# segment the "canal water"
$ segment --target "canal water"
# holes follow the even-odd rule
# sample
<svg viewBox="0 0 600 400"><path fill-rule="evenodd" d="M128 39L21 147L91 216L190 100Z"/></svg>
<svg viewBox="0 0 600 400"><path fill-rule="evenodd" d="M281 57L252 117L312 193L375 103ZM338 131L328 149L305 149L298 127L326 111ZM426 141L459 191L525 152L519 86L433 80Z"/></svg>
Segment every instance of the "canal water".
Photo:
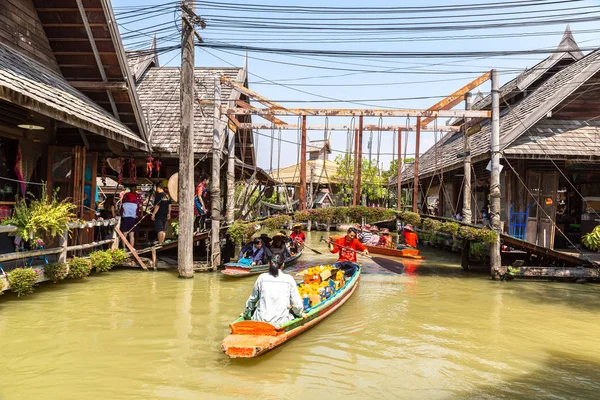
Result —
<svg viewBox="0 0 600 400"><path fill-rule="evenodd" d="M265 356L252 360L230 360L220 350L221 341L228 333L228 324L242 311L255 279L231 280L220 274L197 274L193 280L179 280L173 272L144 272L140 270L119 270L91 277L85 281L42 285L29 299L18 299L10 293L0 297L0 329L2 372L0 376L0 399L269 399L598 399L600 391L600 286L592 284L581 285L543 282L493 282L483 275L462 272L457 256L425 249L427 260L407 263L405 273L399 276L365 261L359 289L340 310L311 330ZM335 261L334 255L317 256L307 251L296 270L310 263ZM309 245L325 252L325 246L318 244L319 233L309 234Z"/></svg>

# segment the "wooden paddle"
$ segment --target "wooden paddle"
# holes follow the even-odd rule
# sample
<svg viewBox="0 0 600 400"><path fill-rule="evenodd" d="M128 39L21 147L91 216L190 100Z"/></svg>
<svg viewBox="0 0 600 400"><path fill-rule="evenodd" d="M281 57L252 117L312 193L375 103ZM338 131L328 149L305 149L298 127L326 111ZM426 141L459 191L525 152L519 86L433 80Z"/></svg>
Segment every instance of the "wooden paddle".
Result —
<svg viewBox="0 0 600 400"><path fill-rule="evenodd" d="M321 252L314 249L308 246L304 243L303 242L303 246L306 248L307 248L313 252L317 254L322 255L322 253Z"/></svg>
<svg viewBox="0 0 600 400"><path fill-rule="evenodd" d="M335 245L339 247L347 250L352 251L364 257L371 259L375 263L383 268L395 273L401 274L404 270L404 266L402 263L381 257L375 257L365 254L349 247L338 244L330 240L325 240L324 237L321 237L320 241L323 241L329 244Z"/></svg>

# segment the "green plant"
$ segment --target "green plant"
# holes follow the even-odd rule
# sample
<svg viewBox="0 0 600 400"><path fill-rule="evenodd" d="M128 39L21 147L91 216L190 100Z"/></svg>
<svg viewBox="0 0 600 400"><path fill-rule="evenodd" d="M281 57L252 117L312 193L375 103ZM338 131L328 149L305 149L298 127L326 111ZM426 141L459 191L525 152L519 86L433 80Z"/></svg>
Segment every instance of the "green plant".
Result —
<svg viewBox="0 0 600 400"><path fill-rule="evenodd" d="M68 273L68 264L64 263L54 263L44 266L44 276L56 283L58 281L62 280L66 278Z"/></svg>
<svg viewBox="0 0 600 400"><path fill-rule="evenodd" d="M600 248L600 225L598 225L589 233L585 234L582 238L582 244L586 247L593 251L598 251Z"/></svg>
<svg viewBox="0 0 600 400"><path fill-rule="evenodd" d="M307 211L309 210L306 210L302 211L297 211L294 215L294 221L299 222L306 222L311 218L311 214Z"/></svg>
<svg viewBox="0 0 600 400"><path fill-rule="evenodd" d="M12 216L2 221L1 225L12 225L17 227L17 235L22 238L27 239L37 239L47 236L53 237L60 235L69 230L67 224L75 219L74 211L77 206L65 200L61 201L58 200L58 189L50 196L47 192L43 184L41 198L36 198L29 192L30 199L29 203L24 199L18 200L14 208Z"/></svg>
<svg viewBox="0 0 600 400"><path fill-rule="evenodd" d="M112 256L109 251L104 251L100 250L93 252L89 255L92 267L98 272L106 272L110 270L113 265L113 260Z"/></svg>
<svg viewBox="0 0 600 400"><path fill-rule="evenodd" d="M288 225L292 218L290 216L286 215L276 215L261 222L261 226L262 225L266 228L272 230L277 230L282 228L283 227Z"/></svg>
<svg viewBox="0 0 600 400"><path fill-rule="evenodd" d="M470 245L470 257L474 259L479 261L483 261L488 250L487 246L483 243L479 242L472 242Z"/></svg>
<svg viewBox="0 0 600 400"><path fill-rule="evenodd" d="M511 266L509 266L507 267L506 276L514 278L517 275L521 272L519 268L514 268Z"/></svg>
<svg viewBox="0 0 600 400"><path fill-rule="evenodd" d="M440 221L433 219L429 218L425 218L422 222L423 229L432 232L439 231L442 224Z"/></svg>
<svg viewBox="0 0 600 400"><path fill-rule="evenodd" d="M458 232L460 226L458 223L452 222L445 222L441 224L440 229L439 227L440 232L446 233L452 236L456 236Z"/></svg>
<svg viewBox="0 0 600 400"><path fill-rule="evenodd" d="M35 283L38 278L40 273L38 269L20 267L13 270L8 273L8 280L11 290L16 293L19 297L22 295L28 295L32 293L34 289Z"/></svg>
<svg viewBox="0 0 600 400"><path fill-rule="evenodd" d="M476 231L476 235L475 240L480 241L484 243L490 244L494 244L498 238L498 234L493 230L489 229L477 229Z"/></svg>
<svg viewBox="0 0 600 400"><path fill-rule="evenodd" d="M177 218L176 220L171 221L171 226L174 236L178 236L179 234L179 226Z"/></svg>
<svg viewBox="0 0 600 400"><path fill-rule="evenodd" d="M69 271L67 277L71 279L82 278L90 275L92 266L90 261L80 257L75 257L68 262L69 266Z"/></svg>
<svg viewBox="0 0 600 400"><path fill-rule="evenodd" d="M127 252L123 249L115 249L113 250L109 250L109 252L112 258L112 267L117 266L122 264L126 261L127 257Z"/></svg>
<svg viewBox="0 0 600 400"><path fill-rule="evenodd" d="M399 213L399 218L402 222L409 223L415 226L419 225L421 223L421 219L420 214L407 211L405 211Z"/></svg>
<svg viewBox="0 0 600 400"><path fill-rule="evenodd" d="M472 241L476 239L478 234L478 229L472 227L466 226L461 226L459 229L458 234L464 239Z"/></svg>
<svg viewBox="0 0 600 400"><path fill-rule="evenodd" d="M256 225L253 223L245 223L237 221L227 229L229 233L233 242L238 243L242 243L243 241L248 240L256 233L257 229Z"/></svg>

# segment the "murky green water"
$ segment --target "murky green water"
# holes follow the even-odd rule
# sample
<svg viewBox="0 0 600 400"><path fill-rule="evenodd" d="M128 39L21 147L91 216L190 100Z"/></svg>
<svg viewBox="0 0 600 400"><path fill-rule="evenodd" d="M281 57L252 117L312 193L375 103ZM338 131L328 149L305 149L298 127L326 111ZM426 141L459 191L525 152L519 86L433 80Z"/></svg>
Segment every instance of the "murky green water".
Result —
<svg viewBox="0 0 600 400"><path fill-rule="evenodd" d="M426 250L428 259L400 276L366 263L359 289L339 311L311 330L273 352L254 360L230 360L221 353L220 343L228 333L228 325L241 311L255 279L232 280L217 274L199 274L192 280L179 280L174 273L120 270L92 277L83 283L43 284L30 299L18 299L10 293L0 297L0 329L2 372L0 376L0 399L280 399L326 398L425 399L503 398L508 399L594 399L600 397L600 286L525 282L491 282L483 275L466 274L459 268L456 256ZM305 262L318 260L314 255L304 255ZM313 240L313 246L325 250Z"/></svg>

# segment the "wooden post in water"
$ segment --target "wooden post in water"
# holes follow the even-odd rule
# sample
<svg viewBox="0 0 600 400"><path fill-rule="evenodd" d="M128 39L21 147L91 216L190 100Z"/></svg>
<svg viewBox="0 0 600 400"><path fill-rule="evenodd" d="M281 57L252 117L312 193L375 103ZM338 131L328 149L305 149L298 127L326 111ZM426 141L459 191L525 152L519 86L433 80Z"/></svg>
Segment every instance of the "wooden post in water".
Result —
<svg viewBox="0 0 600 400"><path fill-rule="evenodd" d="M301 150L300 148L300 176L299 199L299 210L306 210L307 205L306 202L306 148L307 144L306 121L306 117L304 114L302 117Z"/></svg>
<svg viewBox="0 0 600 400"><path fill-rule="evenodd" d="M402 211L402 206L401 201L402 201L401 197L402 175L401 177L403 163L402 148L402 132L400 128L398 128L398 151L397 174L397 207L398 211Z"/></svg>
<svg viewBox="0 0 600 400"><path fill-rule="evenodd" d="M356 178L357 184L356 197L357 195L357 205L362 204L362 198L361 194L362 190L361 188L362 182L362 161L363 139L363 117L362 114L359 118L358 139L357 145L358 145L357 165L358 165Z"/></svg>
<svg viewBox="0 0 600 400"><path fill-rule="evenodd" d="M357 194L358 190L358 172L359 168L358 163L358 158L359 136L359 130L360 129L356 128L354 134L355 134L354 145L354 177L353 190L352 205L355 206L359 203L359 195Z"/></svg>
<svg viewBox="0 0 600 400"><path fill-rule="evenodd" d="M465 118L462 130L463 130L464 152L463 156L464 158L464 177L463 200L463 208L462 213L464 222L469 223L473 223L471 209L471 199L472 195L471 188L471 166L470 143L470 138L467 133L466 126L469 119ZM461 264L463 269L468 270L469 268L470 251L471 241L464 239L463 242ZM464 97L465 99L465 110L471 110L471 93L467 92Z"/></svg>
<svg viewBox="0 0 600 400"><path fill-rule="evenodd" d="M182 12L182 41L180 91L181 123L179 155L179 186L178 190L179 202L179 230L180 234L178 240L178 266L179 276L183 278L193 278L193 230L194 208L194 158L193 143L194 123L193 119L194 107L193 101L194 89L194 43L193 26L186 12ZM194 12L194 2L190 0L185 0L183 5Z"/></svg>
<svg viewBox="0 0 600 400"><path fill-rule="evenodd" d="M220 79L215 77L214 94L213 127L212 164L211 207L211 267L215 272L221 261L220 244L220 223L222 216L220 178L221 150L221 140L223 139L221 133L221 88Z"/></svg>
<svg viewBox="0 0 600 400"><path fill-rule="evenodd" d="M413 212L417 213L418 211L419 184L419 161L420 143L421 117L417 117L416 128L415 148L414 171L413 196Z"/></svg>
<svg viewBox="0 0 600 400"><path fill-rule="evenodd" d="M498 279L502 273L501 269L500 238L500 199L501 195L500 190L500 147L499 94L498 75L497 70L493 69L491 75L492 91L492 110L491 133L491 167L490 190L491 222L492 227L498 234L496 242L491 245L490 250L490 263L492 279Z"/></svg>
<svg viewBox="0 0 600 400"><path fill-rule="evenodd" d="M227 192L226 215L226 223L230 225L234 220L235 199L234 201L235 185L235 133L232 129L228 129L228 152L227 175Z"/></svg>
<svg viewBox="0 0 600 400"><path fill-rule="evenodd" d="M463 210L462 214L464 223L472 223L471 200L472 195L471 188L471 166L470 143L470 138L467 133L466 129L466 125L469 119L465 118L463 126L464 156L464 177L463 200ZM465 95L465 110L470 110L471 106L471 93L467 92Z"/></svg>

